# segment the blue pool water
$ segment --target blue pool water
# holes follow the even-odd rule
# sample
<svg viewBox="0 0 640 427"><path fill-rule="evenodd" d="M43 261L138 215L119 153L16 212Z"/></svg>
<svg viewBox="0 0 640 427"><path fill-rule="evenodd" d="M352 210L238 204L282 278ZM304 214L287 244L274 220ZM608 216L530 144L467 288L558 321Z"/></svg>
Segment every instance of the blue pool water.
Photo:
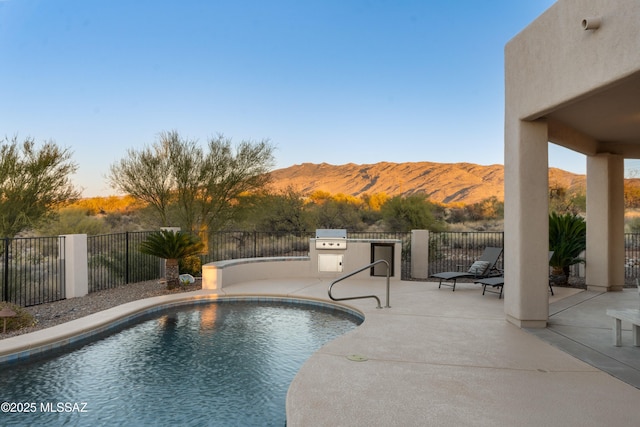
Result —
<svg viewBox="0 0 640 427"><path fill-rule="evenodd" d="M347 313L311 305L255 302L220 302L170 309L110 336L53 358L0 367L0 402L10 402L13 407L3 406L0 421L2 426L23 425L84 425L261 426L285 426L285 397L290 383L305 360L325 343L357 326L361 320Z"/></svg>

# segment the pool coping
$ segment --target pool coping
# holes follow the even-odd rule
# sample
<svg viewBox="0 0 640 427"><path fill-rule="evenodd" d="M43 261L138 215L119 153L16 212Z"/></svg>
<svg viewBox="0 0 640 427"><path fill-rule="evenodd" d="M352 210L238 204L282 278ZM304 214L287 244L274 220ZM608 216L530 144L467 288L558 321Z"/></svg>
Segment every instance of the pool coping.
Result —
<svg viewBox="0 0 640 427"><path fill-rule="evenodd" d="M0 366L24 361L40 356L46 356L46 353L59 351L71 346L78 345L88 342L100 335L116 332L120 329L134 323L139 319L145 316L175 307L220 301L228 302L243 301L296 303L335 309L349 314L363 321L365 317L364 313L356 308L345 304L330 302L324 299L304 296L295 296L283 294L222 294L208 290L199 290L191 292L153 297L137 300L41 330L0 340Z"/></svg>
<svg viewBox="0 0 640 427"><path fill-rule="evenodd" d="M504 317L504 300L481 294L476 284L464 283L454 292L438 289L437 282L400 282L392 290L392 309L378 309L368 300L352 301L348 307L365 315L362 325L326 344L309 358L297 373L287 392L286 417L288 426L325 425L471 425L484 426L519 425L527 426L552 425L637 425L636 408L640 390L570 355L506 321ZM219 292L202 291L151 298L145 301L167 302L224 298L279 298L330 303L327 298L328 282L311 277L307 280L259 280L238 284ZM369 280L349 280L340 293L383 293L385 283ZM551 300L566 297L558 288Z"/></svg>

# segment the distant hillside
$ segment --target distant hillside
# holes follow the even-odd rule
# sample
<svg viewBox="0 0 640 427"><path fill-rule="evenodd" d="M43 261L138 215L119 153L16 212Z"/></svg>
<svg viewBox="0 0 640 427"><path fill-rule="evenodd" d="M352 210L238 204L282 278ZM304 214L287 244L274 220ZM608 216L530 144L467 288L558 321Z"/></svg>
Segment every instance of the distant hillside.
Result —
<svg viewBox="0 0 640 427"><path fill-rule="evenodd" d="M277 190L284 189L290 186L305 195L320 190L333 194L342 193L355 196L366 194L385 193L391 196L402 195L425 194L434 202L472 204L492 196L496 197L500 200L504 200L504 167L500 165L485 166L468 163L444 163L422 162L396 163L380 162L382 163L359 165L351 163L343 165L318 164L306 163L276 170L271 173L273 181L272 187ZM570 188L585 188L587 176L575 174L551 167L549 171L549 186L560 186Z"/></svg>

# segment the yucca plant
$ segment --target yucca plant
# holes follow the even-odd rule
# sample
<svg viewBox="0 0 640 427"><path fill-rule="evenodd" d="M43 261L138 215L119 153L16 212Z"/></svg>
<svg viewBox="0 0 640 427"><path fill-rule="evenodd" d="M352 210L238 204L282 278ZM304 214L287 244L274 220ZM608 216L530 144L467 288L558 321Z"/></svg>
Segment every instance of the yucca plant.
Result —
<svg viewBox="0 0 640 427"><path fill-rule="evenodd" d="M549 250L554 252L549 263L553 269L552 274L560 279L556 284L565 284L568 282L569 268L572 265L585 262L584 258L580 258L580 254L586 249L586 222L582 217L569 213L562 215L552 212L549 217Z"/></svg>
<svg viewBox="0 0 640 427"><path fill-rule="evenodd" d="M150 234L140 245L139 251L143 253L161 258L166 259L165 276L168 289L173 289L179 286L179 260L186 257L198 254L203 250L204 245L199 238L189 233L181 232L176 232L169 230L161 230Z"/></svg>

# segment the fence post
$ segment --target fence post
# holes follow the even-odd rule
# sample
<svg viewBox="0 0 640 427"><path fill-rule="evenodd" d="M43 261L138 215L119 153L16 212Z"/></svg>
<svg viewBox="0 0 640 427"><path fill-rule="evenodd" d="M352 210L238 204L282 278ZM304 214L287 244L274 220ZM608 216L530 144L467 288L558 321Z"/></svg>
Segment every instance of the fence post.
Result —
<svg viewBox="0 0 640 427"><path fill-rule="evenodd" d="M87 238L87 234L76 234L72 235L64 235L65 245L64 244L65 280L65 298L81 297L88 294L88 263Z"/></svg>
<svg viewBox="0 0 640 427"><path fill-rule="evenodd" d="M429 230L411 230L411 278L418 279L427 279L429 275Z"/></svg>
<svg viewBox="0 0 640 427"><path fill-rule="evenodd" d="M9 238L4 238L4 282L4 301L9 302Z"/></svg>
<svg viewBox="0 0 640 427"><path fill-rule="evenodd" d="M129 231L125 232L125 284L129 284L130 280L129 279L130 276L129 271L130 267L129 246L130 241L129 236Z"/></svg>

